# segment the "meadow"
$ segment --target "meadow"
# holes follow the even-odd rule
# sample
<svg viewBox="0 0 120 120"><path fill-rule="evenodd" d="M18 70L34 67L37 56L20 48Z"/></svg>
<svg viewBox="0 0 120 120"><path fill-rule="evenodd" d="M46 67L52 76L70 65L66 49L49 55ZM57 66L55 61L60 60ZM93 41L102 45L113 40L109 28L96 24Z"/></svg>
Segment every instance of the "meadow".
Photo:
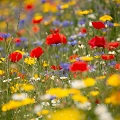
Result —
<svg viewBox="0 0 120 120"><path fill-rule="evenodd" d="M0 0L0 120L120 120L120 0Z"/></svg>

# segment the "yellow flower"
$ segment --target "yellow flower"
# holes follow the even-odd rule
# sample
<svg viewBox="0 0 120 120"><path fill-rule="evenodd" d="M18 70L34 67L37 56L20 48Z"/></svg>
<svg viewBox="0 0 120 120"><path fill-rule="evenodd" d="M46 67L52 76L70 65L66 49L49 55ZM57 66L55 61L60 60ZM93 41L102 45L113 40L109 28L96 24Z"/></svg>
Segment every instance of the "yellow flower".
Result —
<svg viewBox="0 0 120 120"><path fill-rule="evenodd" d="M118 23L114 23L114 25L115 27L120 26L120 24Z"/></svg>
<svg viewBox="0 0 120 120"><path fill-rule="evenodd" d="M106 78L106 76L100 76L95 78L98 80L101 80Z"/></svg>
<svg viewBox="0 0 120 120"><path fill-rule="evenodd" d="M79 102L84 103L88 101L87 97L84 96L79 94L76 94L72 96L72 98L74 101L78 101Z"/></svg>
<svg viewBox="0 0 120 120"><path fill-rule="evenodd" d="M34 90L34 86L30 84L22 84L21 87L22 90L29 91Z"/></svg>
<svg viewBox="0 0 120 120"><path fill-rule="evenodd" d="M52 88L48 90L47 93L48 94L55 96L59 98L63 98L68 96L69 95L69 91L67 89L57 88Z"/></svg>
<svg viewBox="0 0 120 120"><path fill-rule="evenodd" d="M118 87L116 86L120 86L120 75L118 74L114 74L107 79L107 84L111 86Z"/></svg>
<svg viewBox="0 0 120 120"><path fill-rule="evenodd" d="M110 103L114 105L120 105L120 91L116 92L113 92L111 96L105 99L105 103L110 104Z"/></svg>
<svg viewBox="0 0 120 120"><path fill-rule="evenodd" d="M35 58L27 57L29 58L25 58L24 62L29 65L34 65L36 61L36 59Z"/></svg>
<svg viewBox="0 0 120 120"><path fill-rule="evenodd" d="M43 63L43 67L48 67L49 65L45 60Z"/></svg>
<svg viewBox="0 0 120 120"><path fill-rule="evenodd" d="M66 3L66 4L60 6L61 9L65 9L69 8L69 4Z"/></svg>
<svg viewBox="0 0 120 120"><path fill-rule="evenodd" d="M70 1L69 4L71 6L73 6L77 3L74 1Z"/></svg>
<svg viewBox="0 0 120 120"><path fill-rule="evenodd" d="M83 112L73 108L68 108L66 109L58 110L51 113L49 118L46 120L85 120L85 114Z"/></svg>
<svg viewBox="0 0 120 120"><path fill-rule="evenodd" d="M3 63L5 60L5 58L0 58L0 63Z"/></svg>
<svg viewBox="0 0 120 120"><path fill-rule="evenodd" d="M72 88L73 89L70 89L68 90L69 94L73 94L72 95L76 94L80 94L80 90Z"/></svg>
<svg viewBox="0 0 120 120"><path fill-rule="evenodd" d="M30 98L27 98L21 101L18 101L12 100L7 103L3 105L2 106L2 110L3 112L13 109L20 107L25 105L32 104L36 101L35 100Z"/></svg>
<svg viewBox="0 0 120 120"><path fill-rule="evenodd" d="M97 96L99 93L99 91L92 91L89 93L93 96Z"/></svg>
<svg viewBox="0 0 120 120"><path fill-rule="evenodd" d="M14 52L18 52L22 54L22 55L26 53L23 51L17 50Z"/></svg>
<svg viewBox="0 0 120 120"><path fill-rule="evenodd" d="M47 2L43 4L43 12L46 12L44 13L49 12L51 11L52 12L57 12L57 6L53 4L51 4Z"/></svg>
<svg viewBox="0 0 120 120"><path fill-rule="evenodd" d="M79 10L75 13L78 15L86 15L92 12L92 10L87 10L83 11Z"/></svg>
<svg viewBox="0 0 120 120"><path fill-rule="evenodd" d="M82 60L88 62L93 60L93 57L85 56L79 58Z"/></svg>
<svg viewBox="0 0 120 120"><path fill-rule="evenodd" d="M100 16L99 20L103 21L103 22L112 20L113 18L112 17L108 15L105 15L101 17Z"/></svg>
<svg viewBox="0 0 120 120"><path fill-rule="evenodd" d="M91 78L87 78L83 80L85 84L87 87L94 86L96 82L95 79Z"/></svg>
<svg viewBox="0 0 120 120"><path fill-rule="evenodd" d="M0 70L0 76L2 76L5 72L2 70Z"/></svg>
<svg viewBox="0 0 120 120"><path fill-rule="evenodd" d="M47 115L49 112L50 111L45 109L39 112L37 112L37 114L38 116L43 115Z"/></svg>
<svg viewBox="0 0 120 120"><path fill-rule="evenodd" d="M15 84L15 85L10 87L12 93L13 93L17 92L20 88L21 85L19 84Z"/></svg>
<svg viewBox="0 0 120 120"><path fill-rule="evenodd" d="M94 56L96 59L100 58L100 56L96 56L98 55Z"/></svg>

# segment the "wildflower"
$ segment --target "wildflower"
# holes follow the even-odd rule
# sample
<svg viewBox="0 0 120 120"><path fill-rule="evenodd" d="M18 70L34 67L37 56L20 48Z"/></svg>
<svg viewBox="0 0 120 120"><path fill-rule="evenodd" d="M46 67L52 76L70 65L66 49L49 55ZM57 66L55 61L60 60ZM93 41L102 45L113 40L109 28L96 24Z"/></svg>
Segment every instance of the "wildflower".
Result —
<svg viewBox="0 0 120 120"><path fill-rule="evenodd" d="M80 57L76 54L74 54L69 57L70 62L75 62L76 60L76 58Z"/></svg>
<svg viewBox="0 0 120 120"><path fill-rule="evenodd" d="M95 96L99 95L99 91L90 91L90 94L93 96Z"/></svg>
<svg viewBox="0 0 120 120"><path fill-rule="evenodd" d="M38 15L34 17L32 21L33 24L39 24L43 19L43 17L39 15Z"/></svg>
<svg viewBox="0 0 120 120"><path fill-rule="evenodd" d="M33 49L30 53L30 57L35 58L39 58L44 52L42 48L41 47L37 47Z"/></svg>
<svg viewBox="0 0 120 120"><path fill-rule="evenodd" d="M93 57L85 56L81 57L80 56L80 60L82 60L88 62L93 60Z"/></svg>
<svg viewBox="0 0 120 120"><path fill-rule="evenodd" d="M75 14L80 15L86 15L90 13L92 11L88 10L82 11L80 10L75 12L77 13Z"/></svg>
<svg viewBox="0 0 120 120"><path fill-rule="evenodd" d="M103 22L95 21L97 22L92 22L93 27L97 29L101 29L105 28L105 26Z"/></svg>
<svg viewBox="0 0 120 120"><path fill-rule="evenodd" d="M27 98L21 101L18 101L12 100L7 103L2 105L2 111L5 112L9 110L18 108L22 106L29 105L27 104L32 104L36 101L35 100L30 98Z"/></svg>
<svg viewBox="0 0 120 120"><path fill-rule="evenodd" d="M61 70L62 69L59 65L57 66L53 65L52 64L51 69L56 70Z"/></svg>
<svg viewBox="0 0 120 120"><path fill-rule="evenodd" d="M22 54L19 52L13 52L9 55L9 59L10 61L15 63L16 62L17 62L22 59Z"/></svg>
<svg viewBox="0 0 120 120"><path fill-rule="evenodd" d="M105 103L110 104L116 105L120 105L120 91L116 91L118 92L114 92L110 95L111 96L105 99Z"/></svg>
<svg viewBox="0 0 120 120"><path fill-rule="evenodd" d="M111 120L113 120L111 113L109 113L107 107L103 104L99 105L95 108L95 111L94 111L96 115L98 115L100 120L108 120L106 119Z"/></svg>
<svg viewBox="0 0 120 120"><path fill-rule="evenodd" d="M105 15L101 17L98 19L104 22L109 21L111 21L113 18L112 17L108 15Z"/></svg>
<svg viewBox="0 0 120 120"><path fill-rule="evenodd" d="M49 45L61 43L66 44L67 42L66 36L64 36L64 35L59 33L59 30L54 30L52 31L53 33L47 36L46 40L46 44Z"/></svg>
<svg viewBox="0 0 120 120"><path fill-rule="evenodd" d="M87 87L94 86L96 82L95 79L91 78L87 78L83 80L85 84Z"/></svg>
<svg viewBox="0 0 120 120"><path fill-rule="evenodd" d="M67 89L57 88L50 88L52 89L47 90L47 94L49 94L53 96L55 96L59 98L63 98L68 96L69 94L68 90Z"/></svg>
<svg viewBox="0 0 120 120"><path fill-rule="evenodd" d="M103 47L103 49L106 45L106 41L104 37L95 36L95 37L88 41L88 43L92 48L97 47Z"/></svg>
<svg viewBox="0 0 120 120"><path fill-rule="evenodd" d="M27 57L29 58L25 58L24 62L29 65L34 65L35 63L35 58Z"/></svg>
<svg viewBox="0 0 120 120"><path fill-rule="evenodd" d="M118 63L115 65L115 69L120 70L120 63Z"/></svg>
<svg viewBox="0 0 120 120"><path fill-rule="evenodd" d="M119 47L120 45L120 43L116 41L114 42L109 42L108 44L108 48L111 50Z"/></svg>
<svg viewBox="0 0 120 120"><path fill-rule="evenodd" d="M85 114L81 111L78 110L74 108L65 108L67 109L63 109L55 111L51 113L49 118L46 120L85 120Z"/></svg>
<svg viewBox="0 0 120 120"><path fill-rule="evenodd" d="M4 70L0 70L0 76L1 76L6 72Z"/></svg>
<svg viewBox="0 0 120 120"><path fill-rule="evenodd" d="M72 99L75 101L82 103L88 102L88 101L87 97L84 96L80 94L76 94L72 96Z"/></svg>
<svg viewBox="0 0 120 120"><path fill-rule="evenodd" d="M35 89L33 85L29 84L22 84L21 87L21 89L26 91L30 91Z"/></svg>
<svg viewBox="0 0 120 120"><path fill-rule="evenodd" d="M100 57L104 60L111 60L115 58L116 57L112 54L104 54Z"/></svg>
<svg viewBox="0 0 120 120"><path fill-rule="evenodd" d="M114 87L120 86L120 75L118 74L114 74L107 79L107 84Z"/></svg>
<svg viewBox="0 0 120 120"><path fill-rule="evenodd" d="M78 89L85 88L86 87L84 81L82 80L77 80L73 81L71 85L73 89L74 88Z"/></svg>
<svg viewBox="0 0 120 120"><path fill-rule="evenodd" d="M43 63L43 67L48 67L49 65L45 60Z"/></svg>
<svg viewBox="0 0 120 120"><path fill-rule="evenodd" d="M81 103L77 102L76 104L77 108L84 110L90 110L91 108L91 103L89 102Z"/></svg>
<svg viewBox="0 0 120 120"><path fill-rule="evenodd" d="M32 27L32 31L35 33L38 33L39 31L39 27L35 25L35 26Z"/></svg>
<svg viewBox="0 0 120 120"><path fill-rule="evenodd" d="M49 110L44 109L39 112L37 112L37 114L38 116L45 115L49 114Z"/></svg>
<svg viewBox="0 0 120 120"><path fill-rule="evenodd" d="M74 63L70 65L70 71L74 72L81 71L79 72L84 72L89 70L88 66L86 62L77 61L75 62Z"/></svg>
<svg viewBox="0 0 120 120"><path fill-rule="evenodd" d="M34 5L31 3L29 3L25 5L25 9L26 11L30 11L34 9Z"/></svg>
<svg viewBox="0 0 120 120"><path fill-rule="evenodd" d="M81 28L80 31L83 35L84 34L87 32L87 29L85 28Z"/></svg>
<svg viewBox="0 0 120 120"><path fill-rule="evenodd" d="M61 9L65 9L69 8L69 4L65 3L67 4L64 4L58 7Z"/></svg>
<svg viewBox="0 0 120 120"><path fill-rule="evenodd" d="M26 99L28 97L27 93L20 93L18 94L16 93L12 95L12 99L15 100L20 100L18 101Z"/></svg>

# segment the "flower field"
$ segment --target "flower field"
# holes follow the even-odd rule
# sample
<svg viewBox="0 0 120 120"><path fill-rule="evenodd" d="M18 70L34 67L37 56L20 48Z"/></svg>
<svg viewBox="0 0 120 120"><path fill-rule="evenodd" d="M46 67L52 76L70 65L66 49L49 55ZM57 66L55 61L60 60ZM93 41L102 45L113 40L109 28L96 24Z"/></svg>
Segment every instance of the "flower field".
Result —
<svg viewBox="0 0 120 120"><path fill-rule="evenodd" d="M0 120L120 120L120 0L0 0Z"/></svg>

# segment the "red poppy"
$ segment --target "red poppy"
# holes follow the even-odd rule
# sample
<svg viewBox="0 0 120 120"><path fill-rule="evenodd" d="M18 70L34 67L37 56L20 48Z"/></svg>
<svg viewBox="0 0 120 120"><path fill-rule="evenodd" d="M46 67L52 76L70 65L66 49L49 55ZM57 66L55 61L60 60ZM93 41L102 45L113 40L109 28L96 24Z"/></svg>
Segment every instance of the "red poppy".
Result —
<svg viewBox="0 0 120 120"><path fill-rule="evenodd" d="M108 44L108 48L111 50L116 48L120 46L120 43L116 41L114 42L109 42Z"/></svg>
<svg viewBox="0 0 120 120"><path fill-rule="evenodd" d="M61 70L62 69L59 65L57 66L53 65L52 64L51 69L56 70Z"/></svg>
<svg viewBox="0 0 120 120"><path fill-rule="evenodd" d="M23 29L22 29L18 31L17 34L19 36L23 36L21 35L25 34L26 31Z"/></svg>
<svg viewBox="0 0 120 120"><path fill-rule="evenodd" d="M104 54L100 57L104 60L111 60L115 58L116 57L112 54Z"/></svg>
<svg viewBox="0 0 120 120"><path fill-rule="evenodd" d="M44 52L42 48L41 47L37 47L33 49L30 53L30 57L35 58L33 57L38 58L44 53Z"/></svg>
<svg viewBox="0 0 120 120"><path fill-rule="evenodd" d="M35 26L32 27L32 31L35 33L38 33L39 31L39 27L35 25Z"/></svg>
<svg viewBox="0 0 120 120"><path fill-rule="evenodd" d="M21 39L19 38L14 38L13 42L18 43L22 42L21 41Z"/></svg>
<svg viewBox="0 0 120 120"><path fill-rule="evenodd" d="M52 31L53 33L47 36L46 41L47 46L48 45L61 43L66 44L67 42L66 36L62 34L59 33L59 30L54 30Z"/></svg>
<svg viewBox="0 0 120 120"><path fill-rule="evenodd" d="M0 36L0 41L3 41L4 39L4 38Z"/></svg>
<svg viewBox="0 0 120 120"><path fill-rule="evenodd" d="M25 9L28 11L32 10L34 7L34 5L30 3L25 5Z"/></svg>
<svg viewBox="0 0 120 120"><path fill-rule="evenodd" d="M88 66L86 62L76 61L71 65L70 66L70 71L74 72L81 71L79 72L84 72L89 70Z"/></svg>
<svg viewBox="0 0 120 120"><path fill-rule="evenodd" d="M70 56L69 59L72 60L73 60L79 57L77 54L74 54Z"/></svg>
<svg viewBox="0 0 120 120"><path fill-rule="evenodd" d="M97 47L106 47L106 44L107 42L104 37L95 36L95 37L88 41L88 43L92 48Z"/></svg>
<svg viewBox="0 0 120 120"><path fill-rule="evenodd" d="M84 34L87 32L87 29L85 28L81 28L80 31L83 35Z"/></svg>
<svg viewBox="0 0 120 120"><path fill-rule="evenodd" d="M120 70L120 63L119 63L115 65L115 68L118 70Z"/></svg>
<svg viewBox="0 0 120 120"><path fill-rule="evenodd" d="M9 55L9 60L12 62L17 62L22 59L22 54L19 52L14 52Z"/></svg>
<svg viewBox="0 0 120 120"><path fill-rule="evenodd" d="M105 28L105 26L103 22L97 21L96 22L92 22L93 27L97 29L101 29Z"/></svg>
<svg viewBox="0 0 120 120"><path fill-rule="evenodd" d="M41 16L37 16L33 18L32 23L35 24L39 24L43 19L43 17Z"/></svg>

